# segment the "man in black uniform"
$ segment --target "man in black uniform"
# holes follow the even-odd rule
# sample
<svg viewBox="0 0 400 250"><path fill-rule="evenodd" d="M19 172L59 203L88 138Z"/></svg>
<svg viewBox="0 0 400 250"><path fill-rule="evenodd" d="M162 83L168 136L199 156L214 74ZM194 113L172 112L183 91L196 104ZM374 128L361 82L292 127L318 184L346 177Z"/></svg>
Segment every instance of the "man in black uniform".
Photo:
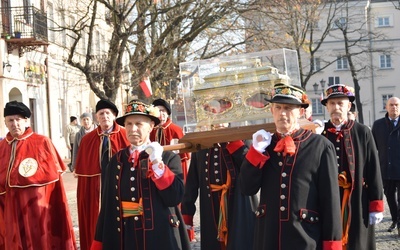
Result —
<svg viewBox="0 0 400 250"><path fill-rule="evenodd" d="M264 130L260 130L253 134L253 144L250 148L241 167L241 182L243 192L248 195L254 195L260 190L260 204L256 212L256 220L254 244L253 250L278 249L282 250L303 249L329 249L342 250L339 198L335 151L333 145L325 138L310 131L300 128L298 120L304 113L309 104L307 96L301 87L279 83L274 86L271 102L271 111L277 131L272 135Z"/></svg>
<svg viewBox="0 0 400 250"><path fill-rule="evenodd" d="M116 123L125 127L127 137L131 145L121 150L114 155L105 171L105 180L100 213L98 218L95 238L91 249L157 250L161 249L172 250L189 250L190 246L185 226L177 205L181 202L184 192L183 175L179 156L170 151L164 152L162 146L157 142L150 142L150 133L156 125L160 123L158 108L136 101L132 101L127 105L125 115L116 119Z"/></svg>
<svg viewBox="0 0 400 250"><path fill-rule="evenodd" d="M348 118L348 113L355 98L354 93L354 89L348 86L340 84L329 86L325 92L325 97L321 102L327 109L331 119L325 123L325 127L322 135L326 136L334 145L336 150L338 179L339 179L340 193L342 210L343 238L342 238L344 249L355 250L372 250L376 248L375 240L374 225L382 220L384 207L383 200L383 189L379 162L377 150L373 136L370 129L366 126Z"/></svg>

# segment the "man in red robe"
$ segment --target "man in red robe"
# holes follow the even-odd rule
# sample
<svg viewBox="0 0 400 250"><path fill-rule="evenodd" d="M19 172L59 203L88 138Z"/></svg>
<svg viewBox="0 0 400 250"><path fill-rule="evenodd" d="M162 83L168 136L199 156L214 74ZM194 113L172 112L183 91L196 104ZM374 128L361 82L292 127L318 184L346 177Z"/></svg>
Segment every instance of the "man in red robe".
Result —
<svg viewBox="0 0 400 250"><path fill-rule="evenodd" d="M162 99L155 99L152 104L160 109L160 124L152 130L150 136L150 140L159 142L162 145L170 145L175 143L183 137L183 133L182 128L172 122L172 121L169 117L171 114L171 108L168 102ZM184 183L186 183L186 178L188 170L188 161L190 157L189 153L182 153L178 155L180 155L181 159L182 171L184 175Z"/></svg>
<svg viewBox="0 0 400 250"><path fill-rule="evenodd" d="M84 136L79 147L76 162L75 174L78 179L77 184L77 200L80 244L81 250L85 250L89 249L94 238L96 228L96 224L100 207L100 197L102 185L104 178L101 173L107 166L111 156L123 148L129 145L126 135L125 129L116 123L115 119L118 114L118 109L113 103L107 100L100 100L96 105L96 114L99 125L96 129Z"/></svg>
<svg viewBox="0 0 400 250"><path fill-rule="evenodd" d="M0 249L76 249L75 238L63 183L60 175L65 171L66 167L51 141L48 137L34 133L29 126L28 118L32 115L30 109L21 102L13 101L6 104L4 111L5 123L9 131L5 139L0 141Z"/></svg>

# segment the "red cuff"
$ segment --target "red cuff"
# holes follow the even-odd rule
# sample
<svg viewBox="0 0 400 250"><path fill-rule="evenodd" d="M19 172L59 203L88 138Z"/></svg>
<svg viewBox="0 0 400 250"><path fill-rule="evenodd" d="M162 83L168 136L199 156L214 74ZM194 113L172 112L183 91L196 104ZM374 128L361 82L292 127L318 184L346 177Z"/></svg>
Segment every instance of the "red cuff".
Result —
<svg viewBox="0 0 400 250"><path fill-rule="evenodd" d="M384 205L383 200L373 200L375 201L370 201L369 208L369 212L383 212L384 210Z"/></svg>
<svg viewBox="0 0 400 250"><path fill-rule="evenodd" d="M321 249L326 250L342 250L342 241L340 240L336 241L323 241L323 248Z"/></svg>
<svg viewBox="0 0 400 250"><path fill-rule="evenodd" d="M165 164L165 171L163 175L159 178L158 179L153 175L152 174L151 178L154 182L156 186L159 190L163 190L167 188L173 183L175 176L175 175Z"/></svg>
<svg viewBox="0 0 400 250"><path fill-rule="evenodd" d="M264 165L265 163L270 157L267 152L267 155L265 155L255 150L253 146L251 146L246 156L246 159L253 165L261 169Z"/></svg>
<svg viewBox="0 0 400 250"><path fill-rule="evenodd" d="M237 150L244 145L244 142L241 140L237 140L239 141L236 141L228 143L226 147L229 153L231 154L235 152Z"/></svg>
<svg viewBox="0 0 400 250"><path fill-rule="evenodd" d="M194 226L193 225L193 216L187 215L182 215L184 221L186 225Z"/></svg>
<svg viewBox="0 0 400 250"><path fill-rule="evenodd" d="M90 250L102 250L102 242L94 240L93 241L91 245Z"/></svg>

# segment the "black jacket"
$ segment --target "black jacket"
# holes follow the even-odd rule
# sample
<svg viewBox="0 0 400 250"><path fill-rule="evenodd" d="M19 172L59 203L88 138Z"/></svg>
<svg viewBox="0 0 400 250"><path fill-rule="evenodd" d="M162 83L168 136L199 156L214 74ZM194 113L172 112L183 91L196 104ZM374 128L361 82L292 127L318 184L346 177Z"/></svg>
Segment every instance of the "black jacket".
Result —
<svg viewBox="0 0 400 250"><path fill-rule="evenodd" d="M383 180L400 180L400 126L400 120L395 128L393 126L388 117L387 113L384 118L379 119L375 121L372 128L372 132L374 137L377 149L378 149L381 172Z"/></svg>

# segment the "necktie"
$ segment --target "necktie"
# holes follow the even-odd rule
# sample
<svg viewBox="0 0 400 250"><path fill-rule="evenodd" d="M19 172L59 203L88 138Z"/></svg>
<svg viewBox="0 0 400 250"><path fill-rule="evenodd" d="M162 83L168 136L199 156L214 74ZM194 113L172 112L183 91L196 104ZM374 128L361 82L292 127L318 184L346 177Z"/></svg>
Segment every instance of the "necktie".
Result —
<svg viewBox="0 0 400 250"><path fill-rule="evenodd" d="M157 134L156 141L160 143L162 145L163 145L162 141L163 133L163 129L161 126L157 128Z"/></svg>
<svg viewBox="0 0 400 250"><path fill-rule="evenodd" d="M109 161L109 135L107 134L103 134L102 142L101 157L101 167L105 167L108 163Z"/></svg>

